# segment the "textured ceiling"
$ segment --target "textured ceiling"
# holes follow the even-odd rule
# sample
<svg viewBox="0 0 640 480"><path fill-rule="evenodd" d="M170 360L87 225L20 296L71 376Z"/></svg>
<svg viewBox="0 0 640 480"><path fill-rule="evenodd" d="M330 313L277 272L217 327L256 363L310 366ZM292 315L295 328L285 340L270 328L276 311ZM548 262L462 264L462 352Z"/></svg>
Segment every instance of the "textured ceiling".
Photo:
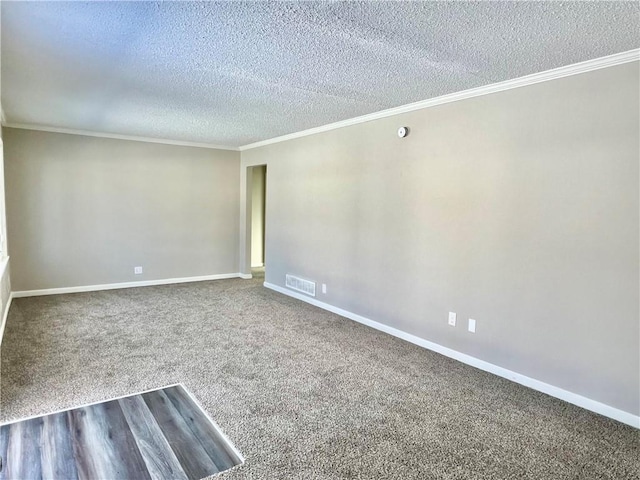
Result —
<svg viewBox="0 0 640 480"><path fill-rule="evenodd" d="M422 100L640 47L638 2L289 2L3 2L2 7L2 102L7 122L233 146L238 146Z"/></svg>

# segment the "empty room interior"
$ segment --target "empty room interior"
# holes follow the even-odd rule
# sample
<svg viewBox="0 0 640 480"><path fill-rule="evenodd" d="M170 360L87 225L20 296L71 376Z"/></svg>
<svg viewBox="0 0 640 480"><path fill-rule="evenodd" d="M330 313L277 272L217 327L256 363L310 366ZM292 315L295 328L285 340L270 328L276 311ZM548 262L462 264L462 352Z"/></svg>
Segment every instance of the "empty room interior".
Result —
<svg viewBox="0 0 640 480"><path fill-rule="evenodd" d="M241 479L639 479L640 460L640 2L385 2L363 1L251 2L1 2L0 236L0 479L224 478Z"/></svg>

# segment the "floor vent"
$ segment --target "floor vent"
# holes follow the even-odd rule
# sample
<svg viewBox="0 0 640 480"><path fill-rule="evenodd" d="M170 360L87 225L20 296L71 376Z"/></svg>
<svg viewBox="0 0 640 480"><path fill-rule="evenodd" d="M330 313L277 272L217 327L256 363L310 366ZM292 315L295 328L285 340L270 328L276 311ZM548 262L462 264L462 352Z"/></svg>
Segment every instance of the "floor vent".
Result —
<svg viewBox="0 0 640 480"><path fill-rule="evenodd" d="M315 290L316 286L315 282L312 282L292 275L286 274L286 286L291 289L296 290L311 296L315 297Z"/></svg>

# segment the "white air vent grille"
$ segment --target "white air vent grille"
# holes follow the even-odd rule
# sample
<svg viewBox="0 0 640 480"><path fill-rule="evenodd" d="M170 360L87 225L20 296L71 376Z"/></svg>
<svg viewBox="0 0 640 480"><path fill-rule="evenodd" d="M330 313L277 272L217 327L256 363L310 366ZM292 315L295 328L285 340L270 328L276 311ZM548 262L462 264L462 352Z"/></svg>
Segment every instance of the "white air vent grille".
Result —
<svg viewBox="0 0 640 480"><path fill-rule="evenodd" d="M316 286L315 282L312 282L292 275L286 274L286 285L287 287L315 297L315 290Z"/></svg>

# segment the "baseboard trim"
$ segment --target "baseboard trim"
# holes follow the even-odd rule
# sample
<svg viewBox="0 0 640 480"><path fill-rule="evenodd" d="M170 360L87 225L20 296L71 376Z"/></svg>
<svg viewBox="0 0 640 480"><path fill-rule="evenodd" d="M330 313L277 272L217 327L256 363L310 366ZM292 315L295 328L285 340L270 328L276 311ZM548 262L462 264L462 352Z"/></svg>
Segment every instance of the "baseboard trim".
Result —
<svg viewBox="0 0 640 480"><path fill-rule="evenodd" d="M264 282L265 287L283 294L297 299L402 339L414 344L459 361L466 364L525 386L583 408L618 421L636 428L640 428L640 417L602 403L532 378L443 346L343 309L334 306L305 295L297 293L277 285Z"/></svg>
<svg viewBox="0 0 640 480"><path fill-rule="evenodd" d="M162 279L154 280L130 282L70 287L56 288L36 290L18 291L11 292L14 298L75 293L140 287L185 283L214 280L237 278L242 275L239 273L229 273L227 274L221 274L201 276Z"/></svg>
<svg viewBox="0 0 640 480"><path fill-rule="evenodd" d="M248 274L241 273L237 275L240 277L238 278L245 279L251 279L253 278L252 274Z"/></svg>

